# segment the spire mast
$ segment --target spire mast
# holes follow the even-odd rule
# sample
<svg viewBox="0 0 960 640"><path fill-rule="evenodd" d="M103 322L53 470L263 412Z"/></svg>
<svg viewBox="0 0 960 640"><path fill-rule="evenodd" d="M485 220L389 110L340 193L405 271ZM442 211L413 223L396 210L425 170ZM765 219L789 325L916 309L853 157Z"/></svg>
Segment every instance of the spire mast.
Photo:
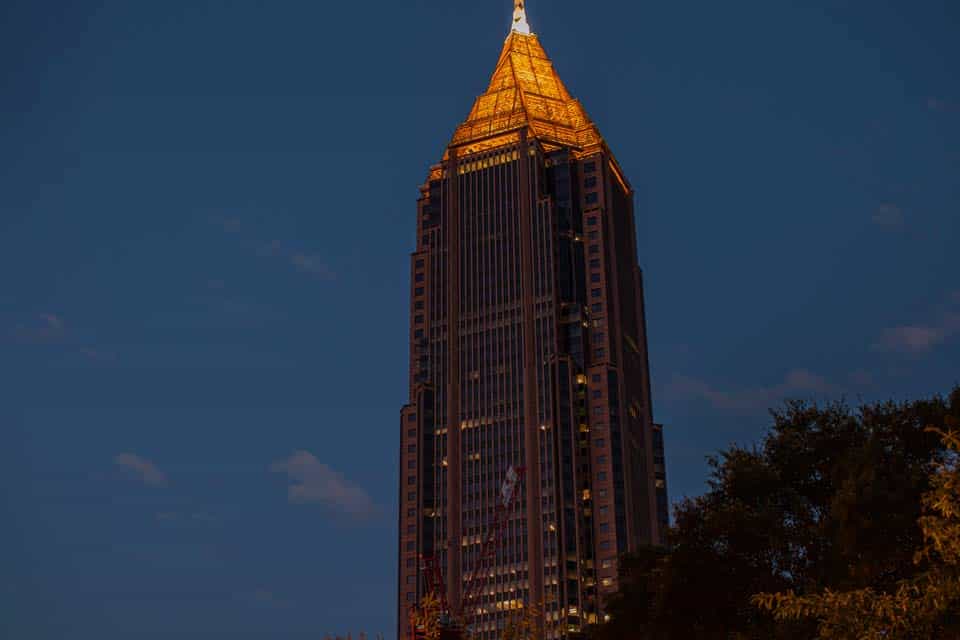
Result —
<svg viewBox="0 0 960 640"><path fill-rule="evenodd" d="M531 31L527 19L525 9L525 0L514 0L514 7L512 27L511 31L525 35L530 35Z"/></svg>

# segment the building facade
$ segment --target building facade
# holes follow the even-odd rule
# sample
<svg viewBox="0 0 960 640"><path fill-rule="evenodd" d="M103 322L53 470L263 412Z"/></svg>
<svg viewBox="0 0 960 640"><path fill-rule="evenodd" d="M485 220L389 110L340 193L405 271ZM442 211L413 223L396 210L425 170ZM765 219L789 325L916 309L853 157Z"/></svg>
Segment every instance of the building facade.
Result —
<svg viewBox="0 0 960 640"><path fill-rule="evenodd" d="M637 266L632 188L594 124L564 86L526 19L522 0L516 0L513 24L488 85L421 187L417 210L417 247L411 258L410 397L401 412L399 547L399 631L406 634L407 612L425 593L422 557L435 557L445 579L450 609L461 613L476 638L493 639L516 607L531 603L543 608L545 637L566 637L603 618L603 596L617 589L617 557L645 543L659 543L665 491L658 502L655 453L641 270ZM501 486L511 466L525 470L518 501L508 514L496 553L484 569L484 587L464 603L464 584L476 565L499 503Z"/></svg>

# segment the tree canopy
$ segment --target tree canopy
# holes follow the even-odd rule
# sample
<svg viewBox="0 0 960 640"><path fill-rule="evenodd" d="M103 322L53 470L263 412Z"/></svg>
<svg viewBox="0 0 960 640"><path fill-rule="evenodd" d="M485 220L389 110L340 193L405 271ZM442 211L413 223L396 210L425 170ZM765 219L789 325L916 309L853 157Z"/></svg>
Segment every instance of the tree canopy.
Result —
<svg viewBox="0 0 960 640"><path fill-rule="evenodd" d="M733 446L710 459L711 475L706 494L682 500L675 507L675 523L668 533L668 547L646 549L621 559L620 591L606 603L612 619L592 632L597 639L642 638L661 640L696 638L814 638L820 631L817 616L777 614L751 603L754 594L822 594L827 588L837 593L869 589L878 594L893 594L908 580L919 578L925 569L913 560L928 541L921 523L924 501L939 481L937 473L950 456L941 435L926 428L931 425L950 430L960 425L960 391L959 387L947 398L937 397L905 403L888 402L853 408L842 402L820 406L794 401L771 413L774 421L765 439L755 447Z"/></svg>

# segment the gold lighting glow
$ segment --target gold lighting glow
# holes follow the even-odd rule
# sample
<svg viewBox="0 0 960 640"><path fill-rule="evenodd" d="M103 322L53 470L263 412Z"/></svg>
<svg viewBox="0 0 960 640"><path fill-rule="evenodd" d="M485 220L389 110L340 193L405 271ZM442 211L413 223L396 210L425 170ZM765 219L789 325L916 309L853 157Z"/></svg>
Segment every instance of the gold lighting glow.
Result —
<svg viewBox="0 0 960 640"><path fill-rule="evenodd" d="M477 98L468 117L456 130L451 145L458 147L469 146L472 151L488 142L507 144L515 138L504 135L526 128L530 136L548 145L569 147L585 152L590 149L597 150L602 143L602 138L580 103L569 94L536 36L517 27L516 17L518 11L522 19L521 24L526 25L523 2L517 0L515 7L515 24L506 41L486 92Z"/></svg>

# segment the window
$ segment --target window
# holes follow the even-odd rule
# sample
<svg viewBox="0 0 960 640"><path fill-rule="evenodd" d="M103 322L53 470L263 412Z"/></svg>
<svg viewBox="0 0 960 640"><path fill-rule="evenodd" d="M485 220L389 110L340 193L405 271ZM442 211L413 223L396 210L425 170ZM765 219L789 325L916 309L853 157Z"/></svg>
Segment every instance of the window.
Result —
<svg viewBox="0 0 960 640"><path fill-rule="evenodd" d="M599 269L600 267L600 259L598 258L591 258L589 264L590 268L595 269Z"/></svg>
<svg viewBox="0 0 960 640"><path fill-rule="evenodd" d="M409 429L407 433L408 437L416 437L416 430L414 429Z"/></svg>
<svg viewBox="0 0 960 640"><path fill-rule="evenodd" d="M424 259L420 259L415 262L415 268L418 269L422 269L424 266Z"/></svg>
<svg viewBox="0 0 960 640"><path fill-rule="evenodd" d="M414 444L410 444L407 449L408 453L415 453L416 447Z"/></svg>
<svg viewBox="0 0 960 640"><path fill-rule="evenodd" d="M585 200L587 204L594 204L598 202L598 196L597 192L591 192L586 194Z"/></svg>
<svg viewBox="0 0 960 640"><path fill-rule="evenodd" d="M419 300L415 302L415 309L418 310L423 310L424 308L424 302L421 300Z"/></svg>
<svg viewBox="0 0 960 640"><path fill-rule="evenodd" d="M408 462L408 469L416 469L417 463L415 459L410 459Z"/></svg>
<svg viewBox="0 0 960 640"><path fill-rule="evenodd" d="M601 398L602 396L602 391L598 389L599 390L593 390L592 393L592 398L597 399Z"/></svg>
<svg viewBox="0 0 960 640"><path fill-rule="evenodd" d="M600 515L607 515L610 508L606 505L604 505L599 508ZM602 473L601 473L600 475L606 475Z"/></svg>
<svg viewBox="0 0 960 640"><path fill-rule="evenodd" d="M601 449L605 447L605 440L603 439L598 439L596 440L595 441L595 447Z"/></svg>
<svg viewBox="0 0 960 640"><path fill-rule="evenodd" d="M422 287L417 287L414 292L415 296L422 296L424 293L424 288Z"/></svg>
<svg viewBox="0 0 960 640"><path fill-rule="evenodd" d="M605 339L605 334L601 332L597 332L599 333L594 333L592 338L594 344L600 344L604 343Z"/></svg>
<svg viewBox="0 0 960 640"><path fill-rule="evenodd" d="M414 333L414 335L416 339L420 339L424 337L424 333L423 329L417 329Z"/></svg>
<svg viewBox="0 0 960 640"><path fill-rule="evenodd" d="M599 383L601 380L601 375L599 374L592 374L591 378L591 382L595 383Z"/></svg>
<svg viewBox="0 0 960 640"><path fill-rule="evenodd" d="M591 292L591 297L596 298L597 298L601 297L602 293L601 289L599 288L593 288Z"/></svg>
<svg viewBox="0 0 960 640"><path fill-rule="evenodd" d="M407 494L407 497L408 501L415 501L416 499L416 493L412 492L411 492Z"/></svg>
<svg viewBox="0 0 960 640"><path fill-rule="evenodd" d="M586 189L591 189L596 187L597 181L596 175L585 178L584 185Z"/></svg>
<svg viewBox="0 0 960 640"><path fill-rule="evenodd" d="M407 558L406 563L407 568L413 568L416 566L416 562L415 558Z"/></svg>
<svg viewBox="0 0 960 640"><path fill-rule="evenodd" d="M592 161L590 162L586 162L583 167L584 173L592 173L596 171L596 162Z"/></svg>
<svg viewBox="0 0 960 640"><path fill-rule="evenodd" d="M599 253L599 245L597 244L593 244L589 246L588 252L590 255L594 255Z"/></svg>
<svg viewBox="0 0 960 640"><path fill-rule="evenodd" d="M608 533L609 531L609 524L607 523L602 523L599 525L599 529L600 533Z"/></svg>
<svg viewBox="0 0 960 640"><path fill-rule="evenodd" d="M418 282L423 282L424 280L424 274L422 273L419 273L415 274L415 281Z"/></svg>
<svg viewBox="0 0 960 640"><path fill-rule="evenodd" d="M410 485L415 485L416 483L416 477L414 476L408 476L407 480L407 484Z"/></svg>
<svg viewBox="0 0 960 640"><path fill-rule="evenodd" d="M422 324L424 320L424 316L422 315L417 315L414 320L416 324Z"/></svg>
<svg viewBox="0 0 960 640"><path fill-rule="evenodd" d="M594 313L598 313L602 311L602 304L598 303L595 303L591 305L591 312Z"/></svg>
<svg viewBox="0 0 960 640"><path fill-rule="evenodd" d="M601 274L597 273L592 273L591 276L591 282L595 283L599 283L601 280Z"/></svg>
<svg viewBox="0 0 960 640"><path fill-rule="evenodd" d="M599 407L595 407L593 411L594 415L602 415L603 411L603 407L597 406Z"/></svg>
<svg viewBox="0 0 960 640"><path fill-rule="evenodd" d="M410 585L415 583L416 577L415 575L408 575L406 578L406 584Z"/></svg>
<svg viewBox="0 0 960 640"><path fill-rule="evenodd" d="M407 592L406 595L406 600L409 602L413 602L415 597L413 592Z"/></svg>
<svg viewBox="0 0 960 640"><path fill-rule="evenodd" d="M597 463L601 465L605 465L607 462L607 457L604 455L600 455L602 456L598 456Z"/></svg>
<svg viewBox="0 0 960 640"><path fill-rule="evenodd" d="M588 239L592 240L596 240L598 237L598 232L594 230L595 231L589 231L588 234Z"/></svg>
<svg viewBox="0 0 960 640"><path fill-rule="evenodd" d="M597 216L589 216L587 219L587 225L589 226L593 226L597 224Z"/></svg>
<svg viewBox="0 0 960 640"><path fill-rule="evenodd" d="M407 514L408 517L416 517L416 509L408 509Z"/></svg>
<svg viewBox="0 0 960 640"><path fill-rule="evenodd" d="M605 358L605 349L599 348L595 350L595 357L599 359Z"/></svg>
<svg viewBox="0 0 960 640"><path fill-rule="evenodd" d="M610 542L608 541L603 541L605 542L601 542L599 546L601 550L609 550L610 548ZM605 579L606 580L608 584L609 583L609 579Z"/></svg>
<svg viewBox="0 0 960 640"><path fill-rule="evenodd" d="M605 481L607 480L607 476L606 472L600 472L598 475L598 480L601 481ZM606 511L606 507L602 507L601 510L604 514Z"/></svg>

